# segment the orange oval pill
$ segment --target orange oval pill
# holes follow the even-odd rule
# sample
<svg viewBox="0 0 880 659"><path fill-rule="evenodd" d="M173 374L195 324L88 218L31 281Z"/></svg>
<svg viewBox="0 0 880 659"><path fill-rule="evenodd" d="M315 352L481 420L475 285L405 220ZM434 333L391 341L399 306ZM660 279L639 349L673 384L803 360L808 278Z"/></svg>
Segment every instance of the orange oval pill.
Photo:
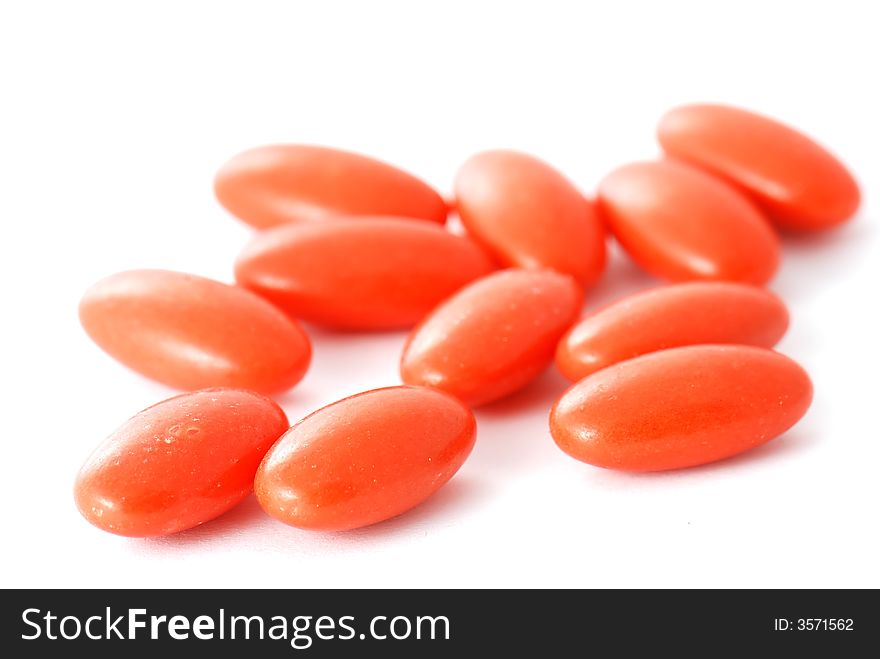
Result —
<svg viewBox="0 0 880 659"><path fill-rule="evenodd" d="M260 504L272 517L298 528L337 531L370 525L398 515L421 503L448 481L457 471L470 453L475 440L476 426L473 414L461 402L443 393L423 388L402 386L373 390L344 399L318 410L295 425L272 447L260 467L255 480L255 493Z"/></svg>
<svg viewBox="0 0 880 659"><path fill-rule="evenodd" d="M771 347L781 339L788 327L788 312L783 302L776 296L761 288L729 282L691 282L661 287L627 297L582 319L560 341L556 354L556 365L568 379L576 381L612 364L658 350L694 344L740 344Z"/></svg>
<svg viewBox="0 0 880 659"><path fill-rule="evenodd" d="M603 369L574 384L555 405L550 415L550 432L560 448L571 456L596 466L631 471L655 471L689 467L723 459L770 441L790 428L804 415L812 399L812 387L808 376L800 366L781 354L759 347L703 345L676 348L647 354Z"/></svg>
<svg viewBox="0 0 880 659"><path fill-rule="evenodd" d="M136 537L166 535L194 527L212 519L232 508L251 492L255 473L266 452L289 425L283 411L272 401L253 392L233 389L209 389L176 396L146 409L130 419L105 440L88 459L78 474L75 485L75 501L82 515L98 528L120 535Z"/></svg>
<svg viewBox="0 0 880 659"><path fill-rule="evenodd" d="M361 218L322 223L283 226L258 234L240 256L236 265L236 278L241 285L259 294L293 316L331 327L347 329L382 329L407 327L416 323L441 301L470 281L490 272L495 267L483 250L467 238L454 235L431 223L392 218Z"/></svg>
<svg viewBox="0 0 880 659"><path fill-rule="evenodd" d="M614 171L601 180L598 192L599 207L611 230L630 256L646 270L667 280L730 280L758 284L766 283L776 271L779 259L778 238L760 212L737 190L712 176L686 164L672 161L631 163Z"/></svg>
<svg viewBox="0 0 880 659"><path fill-rule="evenodd" d="M148 377L179 389L195 389L213 386L243 387L267 393L287 389L299 381L307 370L311 356L310 342L300 326L262 298L244 289L193 275L161 270L133 270L112 275L92 286L83 297L79 310L82 325L91 338L105 351L122 363Z"/></svg>
<svg viewBox="0 0 880 659"><path fill-rule="evenodd" d="M719 105L695 104L674 108L661 119L658 129L658 138L664 150L670 155L690 162L729 180L754 197L780 225L793 229L808 230L822 229L839 224L854 215L860 203L860 193L857 183L843 164L828 151L800 132L769 118L738 108Z"/></svg>
<svg viewBox="0 0 880 659"><path fill-rule="evenodd" d="M401 376L405 383L434 387L450 393L473 406L497 400L519 389L535 378L551 361L557 342L575 319L581 303L580 290L571 277L547 270L509 269L490 275L467 286L437 308L410 335L401 359Z"/></svg>
<svg viewBox="0 0 880 659"><path fill-rule="evenodd" d="M305 222L319 220L338 215L382 215L418 218L444 223L447 215L447 204L434 189L414 176L388 164L359 154L325 147L305 145L272 145L251 149L235 156L220 169L215 178L214 189L219 202L236 217L257 228L265 228L289 222Z"/></svg>
<svg viewBox="0 0 880 659"><path fill-rule="evenodd" d="M526 154L510 151L497 150L480 153L467 161L458 172L455 182L456 208L467 231L488 249L502 265L526 268L549 268L571 275L585 287L598 279L604 268L606 257L605 234L604 229L591 203L560 173L544 162Z"/></svg>

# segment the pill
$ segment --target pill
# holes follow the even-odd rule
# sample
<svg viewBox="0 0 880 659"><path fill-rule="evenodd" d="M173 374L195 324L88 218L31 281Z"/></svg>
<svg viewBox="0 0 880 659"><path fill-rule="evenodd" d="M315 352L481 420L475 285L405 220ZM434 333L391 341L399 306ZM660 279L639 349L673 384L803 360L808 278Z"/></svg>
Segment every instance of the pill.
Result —
<svg viewBox="0 0 880 659"><path fill-rule="evenodd" d="M447 214L447 204L436 191L419 179L389 164L358 154L325 147L293 144L264 146L245 151L233 157L217 173L214 184L216 197L229 212L254 227L265 228L289 222L306 222L326 219L339 215L387 215L424 219L444 224Z"/></svg>
<svg viewBox="0 0 880 659"><path fill-rule="evenodd" d="M254 485L258 501L267 513L286 524L305 529L340 531L366 526L397 516L420 504L446 483L459 469L471 451L475 440L476 424L472 412L459 401L443 393L419 387L397 386L365 392L336 402L315 412L295 425L271 448L259 468Z"/></svg>
<svg viewBox="0 0 880 659"><path fill-rule="evenodd" d="M678 107L667 113L659 122L658 137L664 150L672 156L688 161L730 181L751 195L779 225L795 230L818 230L836 225L855 215L860 202L860 193L857 183L847 169L837 158L804 134L772 119L738 108L720 105L695 104Z"/></svg>
<svg viewBox="0 0 880 659"><path fill-rule="evenodd" d="M572 386L554 405L550 419L551 434L561 449L573 457L599 467L635 471L655 471L689 467L720 460L761 445L784 433L802 417L811 403L812 387L806 372L789 358L770 350L753 346L702 345L675 348L647 354L600 370Z"/></svg>
<svg viewBox="0 0 880 659"><path fill-rule="evenodd" d="M761 288L730 282L690 282L660 287L629 296L587 316L574 326L560 341L556 354L556 365L569 380L576 381L612 364L644 354L668 348L698 344L739 344L772 347L781 339L788 327L788 312L783 302L775 295Z"/></svg>
<svg viewBox="0 0 880 659"><path fill-rule="evenodd" d="M246 390L216 388L182 394L147 408L130 419L109 436L91 455L78 473L74 490L76 505L83 516L96 527L120 535L138 537L167 535L200 525L231 509L252 491L254 477L261 460L272 445L289 427L284 411L270 399Z"/></svg>
<svg viewBox="0 0 880 659"><path fill-rule="evenodd" d="M576 319L581 303L580 289L572 277L548 270L508 269L490 275L468 285L437 308L413 330L405 346L401 361L401 376L404 383L434 387L452 394L473 407L505 397L526 385L551 363L558 340Z"/></svg>
<svg viewBox="0 0 880 659"><path fill-rule="evenodd" d="M584 287L597 281L603 270L606 258L605 231L592 204L564 176L549 165L529 155L512 151L497 150L476 154L462 166L456 177L454 187L457 212L467 232L482 244L505 266L528 268L549 268L571 275Z"/></svg>
<svg viewBox="0 0 880 659"><path fill-rule="evenodd" d="M179 389L197 389L215 386L241 387L268 393L287 389L299 381L306 372L312 354L309 339L299 325L262 298L244 289L193 275L163 270L133 270L119 273L106 278L91 287L82 298L79 309L81 324L97 345L117 360L145 376Z"/></svg>
<svg viewBox="0 0 880 659"><path fill-rule="evenodd" d="M630 163L608 174L599 184L598 205L612 232L631 257L647 271L659 277L673 281L700 280L730 280L758 284L767 282L777 269L779 258L778 239L765 217L747 198L731 186L709 174L686 164L672 161Z"/></svg>
<svg viewBox="0 0 880 659"><path fill-rule="evenodd" d="M333 222L285 225L258 234L240 255L236 265L236 278L239 284L258 294L293 316L334 328L367 330L411 327L440 302L467 283L494 270L494 264L484 251L468 238L452 234L435 224L404 219L375 218L339 219Z"/></svg>

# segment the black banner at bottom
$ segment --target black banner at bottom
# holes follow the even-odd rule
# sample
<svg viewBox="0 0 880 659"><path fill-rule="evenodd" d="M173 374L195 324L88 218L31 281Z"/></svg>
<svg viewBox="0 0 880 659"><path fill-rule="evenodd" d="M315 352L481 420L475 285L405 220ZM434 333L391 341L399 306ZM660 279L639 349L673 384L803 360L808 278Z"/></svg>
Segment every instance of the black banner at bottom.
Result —
<svg viewBox="0 0 880 659"><path fill-rule="evenodd" d="M365 653L386 656L447 656L455 652L488 649L516 654L576 652L586 654L611 649L624 655L639 650L706 656L736 649L828 652L832 656L849 656L878 648L880 609L876 591L806 590L613 590L494 590L8 590L2 591L2 652L4 656L62 656L81 652L92 658L161 653L162 657L190 657L194 654L239 650L255 657L342 656Z"/></svg>

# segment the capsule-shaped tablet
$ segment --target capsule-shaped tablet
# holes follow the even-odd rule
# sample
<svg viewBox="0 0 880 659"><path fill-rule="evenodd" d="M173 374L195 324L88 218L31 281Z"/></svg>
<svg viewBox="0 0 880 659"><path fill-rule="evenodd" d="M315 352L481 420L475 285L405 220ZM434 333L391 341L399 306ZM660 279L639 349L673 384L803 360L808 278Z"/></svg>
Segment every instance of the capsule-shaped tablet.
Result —
<svg viewBox="0 0 880 659"><path fill-rule="evenodd" d="M776 296L762 288L727 282L689 282L661 287L629 296L583 318L560 341L556 354L556 364L565 377L575 382L596 371L621 361L663 349L698 344L738 344L772 347L781 339L788 327L789 315L784 303Z"/></svg>
<svg viewBox="0 0 880 659"><path fill-rule="evenodd" d="M467 283L492 271L495 267L487 254L468 238L451 234L438 225L395 218L359 218L320 223L281 226L258 234L240 255L236 265L236 278L239 284L267 299L292 316L334 328L371 330L409 327L416 323L440 302Z"/></svg>
<svg viewBox="0 0 880 659"><path fill-rule="evenodd" d="M260 467L255 480L255 493L260 504L269 515L287 524L304 529L339 531L370 525L404 513L427 499L456 473L471 451L475 440L476 426L472 412L459 401L448 395L425 388L400 386L365 392L336 402L315 412L292 427L270 450Z"/></svg>
<svg viewBox="0 0 880 659"><path fill-rule="evenodd" d="M606 257L605 232L593 206L564 176L549 165L529 155L512 151L497 150L480 153L468 160L460 169L455 180L456 209L469 234L482 244L505 266L528 268L547 268L571 275L584 287L598 280L604 268Z"/></svg>
<svg viewBox="0 0 880 659"><path fill-rule="evenodd" d="M700 465L727 458L772 440L793 426L807 411L813 394L810 379L801 367L788 358L771 350L749 346L699 345L659 351L619 363L592 374L571 387L554 406L550 418L551 434L561 449L573 457L596 466L629 471L659 471Z"/></svg>
<svg viewBox="0 0 880 659"><path fill-rule="evenodd" d="M74 490L76 503L82 515L95 526L115 534L137 537L167 535L200 525L231 509L252 491L255 473L266 452L289 427L284 411L270 399L246 390L216 388L182 394L145 409L122 425L97 448L79 471Z"/></svg>
<svg viewBox="0 0 880 659"><path fill-rule="evenodd" d="M669 155L689 162L728 180L752 196L780 226L797 230L816 230L835 226L853 216L860 205L860 191L854 178L837 158L805 135L775 120L738 108L720 105L696 104L674 108L661 119L658 129L658 138L663 148Z"/></svg>
<svg viewBox="0 0 880 659"><path fill-rule="evenodd" d="M551 362L558 341L574 321L581 305L580 289L571 277L547 270L509 269L490 275L467 286L441 305L413 330L404 349L401 361L401 376L404 383L434 387L452 394L473 407L505 397L529 383Z"/></svg>
<svg viewBox="0 0 880 659"><path fill-rule="evenodd" d="M632 163L613 171L601 181L598 191L599 208L610 229L629 255L648 272L665 279L675 281L698 280L729 280L755 284L766 283L776 271L779 260L778 238L760 211L742 194L716 177L683 163L670 161Z"/></svg>
<svg viewBox="0 0 880 659"><path fill-rule="evenodd" d="M215 177L214 188L217 199L232 215L257 228L265 228L290 222L307 222L327 219L341 215L381 215L417 218L444 224L447 214L447 205L440 195L425 182L391 165L360 154L319 146L289 144L264 146L242 152L224 164Z"/></svg>
<svg viewBox="0 0 880 659"><path fill-rule="evenodd" d="M196 389L215 386L241 387L269 393L286 389L298 382L306 372L312 355L309 339L298 324L268 302L247 290L194 275L162 270L133 270L119 273L103 279L88 290L80 303L79 313L82 326L97 345L120 362L146 376L178 389Z"/></svg>

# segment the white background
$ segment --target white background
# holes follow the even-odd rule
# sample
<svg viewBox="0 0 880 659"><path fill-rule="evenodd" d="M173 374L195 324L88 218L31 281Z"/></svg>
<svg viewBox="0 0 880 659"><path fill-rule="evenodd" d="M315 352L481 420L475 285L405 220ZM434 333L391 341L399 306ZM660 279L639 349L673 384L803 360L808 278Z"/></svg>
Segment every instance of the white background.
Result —
<svg viewBox="0 0 880 659"><path fill-rule="evenodd" d="M878 337L880 122L878 19L871 2L603 3L445 2L3 2L0 9L0 221L2 225L2 458L2 586L254 586L261 587L404 586L714 586L880 586L878 515ZM166 539L132 540L101 533L78 516L71 493L75 473L92 448L131 414L175 392L127 371L91 344L77 323L77 300L92 281L119 270L142 267L179 269L230 281L232 261L250 232L213 201L212 174L226 158L249 146L275 142L325 143L376 155L411 170L447 193L458 164L478 149L504 146L530 151L555 164L588 192L606 171L628 160L655 156L654 125L664 110L678 103L703 100L735 103L779 117L817 137L843 157L864 184L865 204L854 223L827 235L786 240L784 265L771 287L789 301L794 324L779 348L804 364L815 380L816 400L807 418L785 437L747 455L715 465L660 475L630 475L601 470L571 460L554 447L545 424L548 409L565 384L553 371L512 399L479 411L479 441L471 458L454 480L424 506L395 520L347 534L316 534L283 526L265 517L252 499L212 524ZM396 363L404 334L348 336L314 332L314 366L302 384L280 399L292 420L345 395L398 382ZM588 301L588 308L654 282L619 257Z"/></svg>

